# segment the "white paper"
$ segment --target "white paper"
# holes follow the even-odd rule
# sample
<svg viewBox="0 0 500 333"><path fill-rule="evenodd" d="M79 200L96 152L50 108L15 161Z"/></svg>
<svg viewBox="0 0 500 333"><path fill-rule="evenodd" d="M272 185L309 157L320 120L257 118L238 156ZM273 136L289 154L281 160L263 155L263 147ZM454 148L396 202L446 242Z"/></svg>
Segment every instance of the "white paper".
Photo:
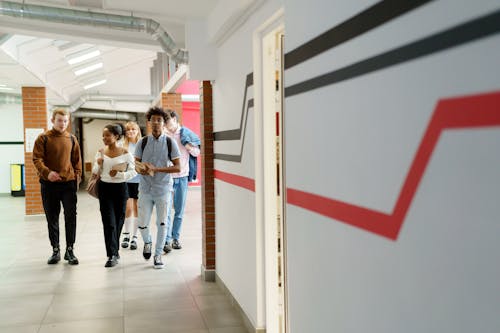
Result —
<svg viewBox="0 0 500 333"><path fill-rule="evenodd" d="M38 136L44 132L44 128L26 128L25 131L25 142L26 152L28 152L28 153L33 151L34 143Z"/></svg>

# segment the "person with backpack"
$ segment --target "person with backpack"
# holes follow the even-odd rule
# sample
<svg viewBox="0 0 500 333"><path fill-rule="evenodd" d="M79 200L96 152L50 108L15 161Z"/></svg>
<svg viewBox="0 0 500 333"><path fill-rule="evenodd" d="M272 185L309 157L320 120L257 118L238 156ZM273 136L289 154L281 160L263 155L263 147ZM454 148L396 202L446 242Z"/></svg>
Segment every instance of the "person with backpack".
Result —
<svg viewBox="0 0 500 333"><path fill-rule="evenodd" d="M144 243L143 256L146 260L150 259L152 252L152 238L149 228L153 207L155 207L156 215L157 235L154 254L154 268L160 269L164 267L161 257L167 230L167 217L171 203L172 185L172 178L171 174L180 172L180 153L176 142L163 133L164 127L169 118L168 113L161 108L157 107L151 107L146 114L146 119L151 124L152 134L144 137L138 142L136 146L135 155L137 170L141 175L139 186L138 206L139 228Z"/></svg>
<svg viewBox="0 0 500 333"><path fill-rule="evenodd" d="M164 247L164 252L169 253L172 249L181 249L180 235L188 189L188 182L196 179L197 167L197 157L200 153L199 147L201 142L199 138L193 131L186 127L180 125L176 111L169 111L170 118L166 124L167 135L176 142L180 150L180 172L173 174L173 201L174 215L172 220L172 214L169 213L167 225L167 234Z"/></svg>
<svg viewBox="0 0 500 333"><path fill-rule="evenodd" d="M63 109L55 109L52 114L51 121L54 127L38 136L34 144L32 159L38 174L41 185L41 196L48 227L48 233L53 252L47 262L49 264L56 264L61 260L59 238L59 219L61 202L64 209L66 248L64 258L71 265L78 265L79 261L74 253L74 247L76 236L76 218L77 190L81 179L82 167L80 147L75 137L66 130L69 124L69 113Z"/></svg>

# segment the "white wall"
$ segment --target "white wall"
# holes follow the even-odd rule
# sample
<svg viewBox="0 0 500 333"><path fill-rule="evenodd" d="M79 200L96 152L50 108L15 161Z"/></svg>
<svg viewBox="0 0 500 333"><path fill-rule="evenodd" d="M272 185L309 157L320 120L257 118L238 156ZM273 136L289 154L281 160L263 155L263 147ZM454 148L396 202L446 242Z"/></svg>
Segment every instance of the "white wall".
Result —
<svg viewBox="0 0 500 333"><path fill-rule="evenodd" d="M254 327L259 328L265 327L265 319L262 313L264 295L262 289L258 285L262 279L263 263L257 257L257 247L263 247L263 239L257 235L254 192L216 179L215 185L216 217L216 272L240 305ZM268 1L259 8L231 34L217 50L217 76L213 86L214 120L214 132L239 129L243 104L253 97L253 87L248 92L244 102L245 83L247 75L253 72L253 35L257 28L280 8L282 1ZM241 162L233 162L216 159L214 168L219 171L255 180L254 122L253 109L250 109L244 135L245 135ZM232 141L214 141L214 153L240 155L241 139Z"/></svg>
<svg viewBox="0 0 500 333"><path fill-rule="evenodd" d="M0 142L24 142L22 106L21 104L0 104ZM10 193L10 164L17 163L24 164L24 144L18 144L8 145L0 144L0 193Z"/></svg>
<svg viewBox="0 0 500 333"><path fill-rule="evenodd" d="M84 154L84 163L89 162L93 163L96 154L98 150L104 147L102 139L102 132L105 126L112 123L119 122L119 121L99 119L95 119L90 122L83 125L83 143L81 143ZM125 124L124 122L121 123Z"/></svg>
<svg viewBox="0 0 500 333"><path fill-rule="evenodd" d="M339 218L329 218L291 204L286 209L289 327L291 333L314 332L499 332L500 288L499 204L500 188L500 126L476 129L456 129L443 132L421 179L398 238L393 240L353 226ZM286 187L318 195L329 199L387 214L392 213L410 166L438 101L445 98L499 91L500 33L347 80L288 97L285 102ZM335 70L500 9L498 1L459 1L443 0L425 5L285 71L285 88ZM303 2L285 0L286 53L371 6L375 1L316 0Z"/></svg>

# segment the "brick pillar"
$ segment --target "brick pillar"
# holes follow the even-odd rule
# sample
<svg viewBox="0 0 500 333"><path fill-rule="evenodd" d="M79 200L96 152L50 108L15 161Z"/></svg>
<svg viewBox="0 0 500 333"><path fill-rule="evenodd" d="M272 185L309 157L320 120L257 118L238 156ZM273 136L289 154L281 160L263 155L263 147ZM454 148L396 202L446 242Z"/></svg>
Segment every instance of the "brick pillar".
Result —
<svg viewBox="0 0 500 333"><path fill-rule="evenodd" d="M45 87L22 87L22 96L23 118L24 130L28 128L33 129L42 129L47 130L47 124L48 120L47 109L46 92ZM40 185L37 173L32 161L32 152L26 152L26 138L24 138L25 144L24 154L25 168L25 182L26 186L25 191L25 215L31 215L44 214L40 191Z"/></svg>
<svg viewBox="0 0 500 333"><path fill-rule="evenodd" d="M213 140L213 120L212 87L210 81L202 81L200 85L201 148L202 184L202 275L205 281L215 281L216 253L215 222L214 178Z"/></svg>
<svg viewBox="0 0 500 333"><path fill-rule="evenodd" d="M173 93L162 93L161 96L161 107L165 109L170 109L175 110L179 118L179 123L183 124L182 123L182 103L181 94Z"/></svg>

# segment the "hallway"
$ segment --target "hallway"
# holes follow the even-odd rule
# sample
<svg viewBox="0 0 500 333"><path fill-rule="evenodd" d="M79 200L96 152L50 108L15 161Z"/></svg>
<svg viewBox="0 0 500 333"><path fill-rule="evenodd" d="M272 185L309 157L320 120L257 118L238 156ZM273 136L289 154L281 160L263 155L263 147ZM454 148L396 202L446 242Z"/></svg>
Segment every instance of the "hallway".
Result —
<svg viewBox="0 0 500 333"><path fill-rule="evenodd" d="M113 333L124 332L214 333L242 333L246 332L241 318L216 283L202 282L200 275L201 255L201 205L200 188L191 188L188 195L182 241L183 249L164 255L165 268L161 270L154 269L152 259L146 262L142 257L142 239L137 250L121 249L119 266L109 269L103 267L106 260L102 228L97 201L83 191L79 191L77 242L75 246L75 252L81 263L77 266L70 266L63 260L55 266L45 264L51 252L44 216L24 218L24 197L0 196L0 292L0 331L4 333L93 332ZM61 231L61 244L64 250L64 230ZM65 224L61 218L60 225L62 230Z"/></svg>

